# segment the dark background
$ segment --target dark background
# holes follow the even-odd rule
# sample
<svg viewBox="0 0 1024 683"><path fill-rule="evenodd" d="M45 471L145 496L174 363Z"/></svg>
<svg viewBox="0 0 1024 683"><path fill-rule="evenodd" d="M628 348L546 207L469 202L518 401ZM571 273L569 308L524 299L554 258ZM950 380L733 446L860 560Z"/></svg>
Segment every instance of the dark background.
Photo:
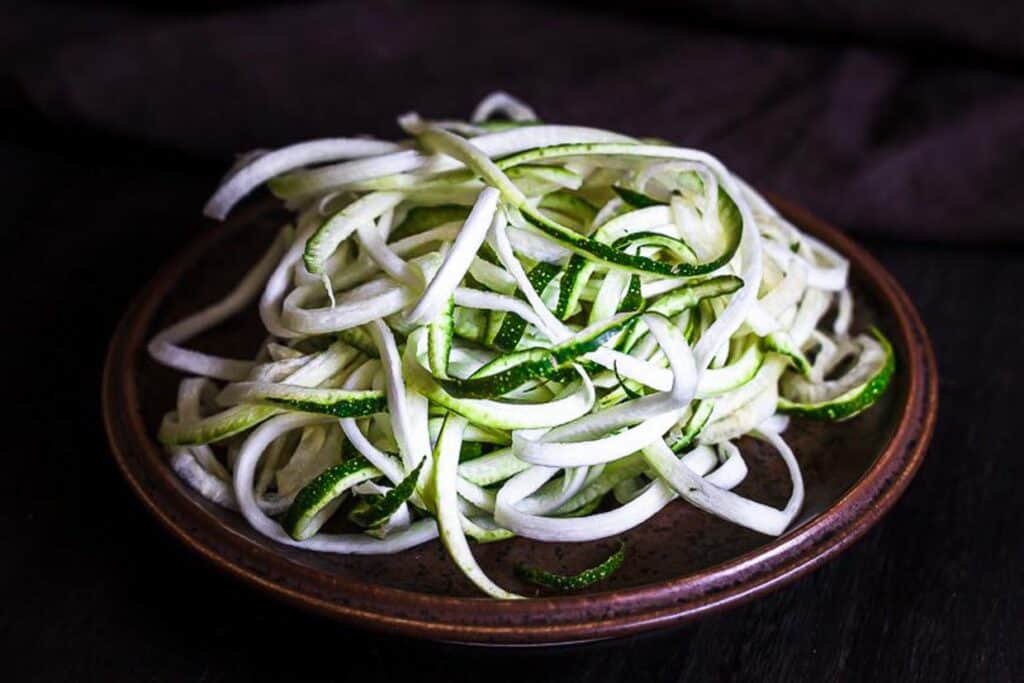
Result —
<svg viewBox="0 0 1024 683"><path fill-rule="evenodd" d="M1024 460L1010 438L1021 403L1021 283L1024 279L1024 10L1020 3L888 2L646 2L639 0L612 6L497 2L247 5L242 3L68 4L8 2L0 10L0 228L3 236L5 445L0 483L0 657L11 680L219 680L364 678L462 681L779 680L1010 681L1024 676L1021 579ZM932 333L941 373L941 411L933 445L915 482L886 519L841 557L795 584L739 609L657 636L555 652L494 653L396 640L345 628L273 603L208 568L155 525L120 481L106 450L98 409L98 382L105 345L123 307L163 260L209 224L198 218L201 205L235 152L324 134L397 133L392 116L413 108L428 116L464 116L481 96L497 87L525 97L547 120L607 126L706 148L764 188L782 192L855 234L902 281Z"/></svg>

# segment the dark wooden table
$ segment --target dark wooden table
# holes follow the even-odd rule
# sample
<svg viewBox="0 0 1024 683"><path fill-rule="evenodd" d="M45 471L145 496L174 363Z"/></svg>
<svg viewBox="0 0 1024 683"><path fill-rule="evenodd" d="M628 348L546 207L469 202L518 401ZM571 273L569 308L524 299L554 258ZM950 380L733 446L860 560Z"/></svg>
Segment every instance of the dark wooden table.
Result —
<svg viewBox="0 0 1024 683"><path fill-rule="evenodd" d="M489 651L404 641L360 632L275 604L208 568L157 527L121 482L108 455L98 415L98 376L106 339L126 301L169 251L186 241L204 191L213 178L170 160L131 154L97 162L64 160L61 153L5 142L0 156L24 162L3 172L12 207L3 220L8 256L6 299L7 434L0 520L5 560L0 565L0 645L11 680L170 680L333 679L368 674L385 681L408 675L424 681L871 680L929 681L1008 680L1024 675L1020 650L1024 637L1021 587L1024 460L1010 437L1019 418L1023 325L1018 297L1024 278L1024 253L1017 249L868 243L905 286L932 332L942 380L940 418L929 456L909 491L882 523L837 560L795 584L752 604L679 630L630 640L552 651ZM55 173L67 181L88 172L91 189L109 182L118 192L102 195L68 181L55 193L45 184Z"/></svg>

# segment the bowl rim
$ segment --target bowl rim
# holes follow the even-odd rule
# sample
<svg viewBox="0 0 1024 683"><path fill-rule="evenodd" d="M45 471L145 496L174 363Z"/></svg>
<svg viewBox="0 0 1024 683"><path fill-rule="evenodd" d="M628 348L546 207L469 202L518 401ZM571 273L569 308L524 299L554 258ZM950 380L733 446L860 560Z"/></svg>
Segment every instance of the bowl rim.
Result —
<svg viewBox="0 0 1024 683"><path fill-rule="evenodd" d="M735 558L674 579L597 593L503 601L482 597L455 597L411 591L333 575L297 563L242 536L187 498L145 425L138 402L137 367L149 327L162 301L199 255L268 209L266 202L247 208L223 226L205 230L168 262L138 294L118 324L107 351L102 380L102 414L111 452L125 480L155 518L184 544L222 570L282 600L361 627L400 635L464 643L503 645L560 644L624 636L684 622L743 603L787 583L823 564L856 541L893 506L920 466L933 431L937 413L938 385L935 357L925 327L905 291L876 260L844 234L793 202L769 195L771 202L792 222L839 250L896 324L897 346L907 353L899 366L907 376L907 398L892 438L861 477L823 512L766 544Z"/></svg>

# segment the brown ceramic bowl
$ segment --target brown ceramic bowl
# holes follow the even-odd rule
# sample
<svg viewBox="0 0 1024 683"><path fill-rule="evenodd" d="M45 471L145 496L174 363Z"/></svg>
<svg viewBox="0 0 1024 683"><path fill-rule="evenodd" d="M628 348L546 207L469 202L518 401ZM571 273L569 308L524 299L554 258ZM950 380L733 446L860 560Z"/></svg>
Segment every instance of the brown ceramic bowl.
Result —
<svg viewBox="0 0 1024 683"><path fill-rule="evenodd" d="M175 536L216 565L273 596L359 626L425 638L480 644L534 645L605 639L677 624L738 604L793 580L837 555L880 519L907 486L922 459L933 428L937 403L936 367L927 334L906 294L876 261L837 230L787 201L774 202L790 219L850 257L857 310L856 328L877 324L891 338L897 353L897 372L888 392L872 410L850 421L834 425L795 420L786 434L804 470L806 505L792 529L779 538L767 537L714 518L679 500L627 535L629 559L612 579L579 593L505 603L482 597L449 560L438 540L396 555L371 557L324 555L278 545L250 529L241 516L208 503L176 478L154 438L161 415L173 405L178 375L148 360L144 345L155 330L225 294L267 243L281 218L265 206L252 208L227 224L214 227L165 266L137 298L120 323L109 348L103 382L103 410L112 451L123 474L144 504ZM531 595L512 573L513 564L522 561L569 574L601 560L615 545L615 540L563 545L516 539L474 548L481 565L500 584ZM742 444L752 472L739 491L778 506L788 497L788 481L780 459L751 440ZM252 353L262 336L255 312L196 339L197 347L245 356Z"/></svg>

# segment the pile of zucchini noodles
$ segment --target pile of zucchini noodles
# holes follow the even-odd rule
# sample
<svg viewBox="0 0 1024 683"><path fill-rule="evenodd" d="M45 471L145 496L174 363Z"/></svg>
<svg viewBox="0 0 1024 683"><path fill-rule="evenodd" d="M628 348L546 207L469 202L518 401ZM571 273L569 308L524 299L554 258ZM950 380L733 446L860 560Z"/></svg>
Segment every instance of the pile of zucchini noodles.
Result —
<svg viewBox="0 0 1024 683"><path fill-rule="evenodd" d="M884 390L893 371L893 352L881 333L851 335L852 303L845 259L780 216L758 193L707 153L591 128L541 124L528 106L502 92L481 102L470 121L428 121L409 113L398 120L409 137L397 143L361 137L316 140L243 156L208 203L205 213L221 220L241 198L266 183L295 216L228 297L157 334L148 348L155 360L191 375L180 383L176 409L165 416L159 434L180 477L210 501L239 511L256 530L281 543L331 553L396 553L439 536L457 565L483 592L498 598L519 597L489 580L474 559L468 539L484 543L517 535L553 543L614 537L644 522L676 498L761 534L780 535L799 512L803 498L801 471L782 434L792 413L828 420L845 419L869 407ZM736 441L745 434L767 442L783 461L793 484L788 502L780 510L732 492L748 473ZM182 344L241 311L256 298L267 336L254 360L224 358L187 349ZM321 531L331 518L348 533Z"/></svg>

